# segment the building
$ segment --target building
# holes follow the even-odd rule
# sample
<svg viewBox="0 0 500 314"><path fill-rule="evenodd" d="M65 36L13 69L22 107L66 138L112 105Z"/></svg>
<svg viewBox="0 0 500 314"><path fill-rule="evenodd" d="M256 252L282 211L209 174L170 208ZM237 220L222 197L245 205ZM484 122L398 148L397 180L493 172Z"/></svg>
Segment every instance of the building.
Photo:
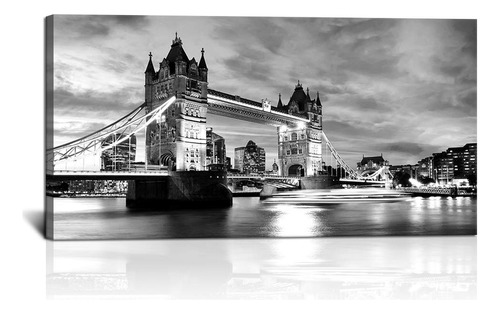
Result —
<svg viewBox="0 0 500 314"><path fill-rule="evenodd" d="M237 147L239 148L235 148L234 155L234 169L239 171L241 174L243 171L243 165L244 161L245 147Z"/></svg>
<svg viewBox="0 0 500 314"><path fill-rule="evenodd" d="M230 157L226 157L226 164L225 162L226 168L228 171L232 169L231 159Z"/></svg>
<svg viewBox="0 0 500 314"><path fill-rule="evenodd" d="M163 104L174 95L176 100L161 116L158 120L148 125L146 132L146 164L163 165L172 170L189 171L195 171L204 170L206 166L206 125L207 103L208 70L204 56L204 49L201 50L201 57L198 63L194 58L189 59L183 48L181 38L176 35L168 54L159 64L158 71L154 68L151 52L145 72L145 95L146 111L150 112Z"/></svg>
<svg viewBox="0 0 500 314"><path fill-rule="evenodd" d="M418 178L433 178L432 171L432 157L427 157L422 159L418 162L417 177Z"/></svg>
<svg viewBox="0 0 500 314"><path fill-rule="evenodd" d="M461 147L451 147L440 153L434 153L432 156L432 170L431 168L432 177L440 184L459 184L466 183L471 176L477 176L477 143L469 143Z"/></svg>
<svg viewBox="0 0 500 314"><path fill-rule="evenodd" d="M207 127L206 130L206 165L216 164L220 164L227 168L225 139L221 136L215 133L211 127Z"/></svg>
<svg viewBox="0 0 500 314"><path fill-rule="evenodd" d="M235 169L239 170L241 173L250 174L261 174L265 172L265 152L264 148L257 146L257 144L251 140L250 140L245 147L241 147L235 148Z"/></svg>
<svg viewBox="0 0 500 314"><path fill-rule="evenodd" d="M403 172L408 174L409 176L410 174L410 178L415 179L417 178L418 174L419 165L417 164L414 165L408 164L404 165L389 165L389 170L393 176L397 173L399 172Z"/></svg>
<svg viewBox="0 0 500 314"><path fill-rule="evenodd" d="M73 193L78 194L112 194L114 193L123 194L127 193L128 182L123 180L69 180L68 183L68 189L64 192L71 194Z"/></svg>
<svg viewBox="0 0 500 314"><path fill-rule="evenodd" d="M101 171L118 171L130 168L131 163L135 163L136 149L136 139L135 135L131 135L128 139L109 149L103 150L101 154ZM114 134L109 136L101 142L101 147L107 146L116 141L120 139L120 137L124 137L127 135L122 133L123 134Z"/></svg>
<svg viewBox="0 0 500 314"><path fill-rule="evenodd" d="M279 171L280 175L305 176L312 176L317 174L321 171L322 149L322 106L318 92L316 99L311 99L308 87L306 93L299 81L287 105L283 105L280 93L276 110L286 113L302 117L309 120L307 123L300 124L293 126L283 126L278 128L278 149Z"/></svg>
<svg viewBox="0 0 500 314"><path fill-rule="evenodd" d="M389 161L384 159L382 154L379 156L365 157L364 154L361 161L357 163L357 169L360 174L367 174L370 172L372 173L377 171L378 170L382 167L387 165Z"/></svg>
<svg viewBox="0 0 500 314"><path fill-rule="evenodd" d="M432 153L432 165L433 177L436 183L443 185L451 183L453 180L453 157L445 151L440 153Z"/></svg>
<svg viewBox="0 0 500 314"><path fill-rule="evenodd" d="M453 147L447 149L447 155L453 159L453 173L454 179L466 179L472 175L477 175L477 143L469 143L461 147Z"/></svg>
<svg viewBox="0 0 500 314"><path fill-rule="evenodd" d="M379 156L365 157L364 154L361 161L357 163L357 171L360 175L365 176L371 175L380 169L388 164L388 161L384 159L382 154ZM382 175L381 177L380 174L377 179L377 180L381 180Z"/></svg>

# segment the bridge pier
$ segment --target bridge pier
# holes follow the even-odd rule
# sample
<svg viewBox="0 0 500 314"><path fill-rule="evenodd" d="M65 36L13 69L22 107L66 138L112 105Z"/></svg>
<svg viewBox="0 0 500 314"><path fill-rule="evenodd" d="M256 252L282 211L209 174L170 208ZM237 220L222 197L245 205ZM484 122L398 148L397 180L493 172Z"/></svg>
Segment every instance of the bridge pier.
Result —
<svg viewBox="0 0 500 314"><path fill-rule="evenodd" d="M299 184L300 189L326 189L331 187L335 185L336 184L334 181L334 176L328 175L317 175L319 176L302 177L300 180L300 186Z"/></svg>
<svg viewBox="0 0 500 314"><path fill-rule="evenodd" d="M173 172L171 176L152 180L132 180L128 181L128 189L126 199L126 206L130 208L157 209L196 208L222 208L232 206L232 193L227 187L227 176L226 172L212 171L180 171L178 172Z"/></svg>

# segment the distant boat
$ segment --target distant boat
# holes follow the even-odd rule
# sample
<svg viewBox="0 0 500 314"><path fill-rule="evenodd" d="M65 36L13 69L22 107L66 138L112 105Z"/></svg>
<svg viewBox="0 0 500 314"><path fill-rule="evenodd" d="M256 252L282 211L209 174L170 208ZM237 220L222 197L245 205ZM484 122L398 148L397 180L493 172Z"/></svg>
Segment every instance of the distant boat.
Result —
<svg viewBox="0 0 500 314"><path fill-rule="evenodd" d="M396 190L376 189L361 188L363 189L344 189L322 190L300 190L288 192L277 193L263 201L267 203L283 203L306 204L329 204L354 203L394 202L405 201L411 199L411 194Z"/></svg>

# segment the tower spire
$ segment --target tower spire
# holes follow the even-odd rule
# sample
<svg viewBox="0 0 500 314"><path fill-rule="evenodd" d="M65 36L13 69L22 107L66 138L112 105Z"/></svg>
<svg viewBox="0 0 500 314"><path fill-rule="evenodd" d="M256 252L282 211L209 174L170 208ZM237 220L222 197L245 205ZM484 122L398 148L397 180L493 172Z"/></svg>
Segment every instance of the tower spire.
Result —
<svg viewBox="0 0 500 314"><path fill-rule="evenodd" d="M208 69L205 61L204 55L205 51L204 48L202 48L201 53L201 58L199 64L199 68L202 69Z"/></svg>
<svg viewBox="0 0 500 314"><path fill-rule="evenodd" d="M178 37L178 33L176 31L175 34L175 38L176 39L172 40L172 46L176 45L177 44L182 45L182 41L180 37Z"/></svg>
<svg viewBox="0 0 500 314"><path fill-rule="evenodd" d="M316 102L317 106L322 106L319 96L319 91L317 91L317 95Z"/></svg>
<svg viewBox="0 0 500 314"><path fill-rule="evenodd" d="M277 108L282 108L283 106L281 99L281 93L279 93L279 100L277 106Z"/></svg>
<svg viewBox="0 0 500 314"><path fill-rule="evenodd" d="M152 62L152 54L153 53L149 52L149 60L145 73L154 74L155 72L154 66Z"/></svg>

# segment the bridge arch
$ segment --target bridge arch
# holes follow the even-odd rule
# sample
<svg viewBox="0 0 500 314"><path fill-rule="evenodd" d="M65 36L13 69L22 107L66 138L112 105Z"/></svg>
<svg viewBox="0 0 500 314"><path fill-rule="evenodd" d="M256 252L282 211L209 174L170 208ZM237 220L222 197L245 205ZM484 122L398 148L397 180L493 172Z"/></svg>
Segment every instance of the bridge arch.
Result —
<svg viewBox="0 0 500 314"><path fill-rule="evenodd" d="M305 174L305 167L301 164L294 164L290 166L289 165L287 173L288 175L289 176L304 176Z"/></svg>

